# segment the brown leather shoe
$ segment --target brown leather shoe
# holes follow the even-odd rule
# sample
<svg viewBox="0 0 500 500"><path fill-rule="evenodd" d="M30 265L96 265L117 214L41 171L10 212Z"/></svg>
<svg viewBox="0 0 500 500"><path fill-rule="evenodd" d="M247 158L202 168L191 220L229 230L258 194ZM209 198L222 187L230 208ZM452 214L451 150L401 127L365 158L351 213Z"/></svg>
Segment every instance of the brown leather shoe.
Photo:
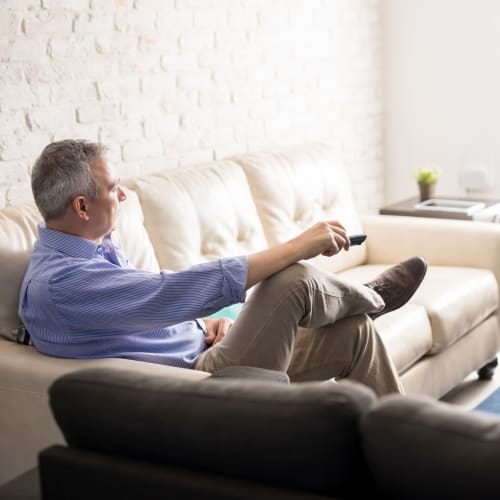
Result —
<svg viewBox="0 0 500 500"><path fill-rule="evenodd" d="M389 268L372 281L364 284L372 289L382 297L385 303L385 307L380 311L374 313L370 313L369 316L374 319L386 313L394 310L405 304L413 295L422 281L427 271L427 263L425 259L419 256L415 256Z"/></svg>

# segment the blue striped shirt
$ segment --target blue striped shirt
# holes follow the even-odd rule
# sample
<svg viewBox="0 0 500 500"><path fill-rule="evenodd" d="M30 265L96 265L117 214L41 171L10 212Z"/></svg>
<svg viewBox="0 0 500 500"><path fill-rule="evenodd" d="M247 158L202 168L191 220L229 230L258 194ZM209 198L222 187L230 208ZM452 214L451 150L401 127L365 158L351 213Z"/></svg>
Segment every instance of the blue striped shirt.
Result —
<svg viewBox="0 0 500 500"><path fill-rule="evenodd" d="M80 237L49 229L39 224L39 239L35 244L33 254L20 291L19 314L37 349L48 355L70 358L120 357L190 368L206 347L204 330L195 318L205 317L225 306L244 301L248 264L247 256L228 258L202 264L177 272L160 271L156 273L131 268L122 252L114 246L110 237L105 237L101 245Z"/></svg>

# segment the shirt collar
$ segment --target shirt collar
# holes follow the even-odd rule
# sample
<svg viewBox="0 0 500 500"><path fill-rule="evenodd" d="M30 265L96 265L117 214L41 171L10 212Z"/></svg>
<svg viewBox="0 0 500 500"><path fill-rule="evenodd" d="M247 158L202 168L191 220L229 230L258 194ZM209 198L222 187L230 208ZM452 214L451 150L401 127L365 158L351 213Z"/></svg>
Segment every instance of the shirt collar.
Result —
<svg viewBox="0 0 500 500"><path fill-rule="evenodd" d="M59 231L55 230L47 229L43 222L38 225L39 235L39 242L40 244L65 254L71 257L88 259L92 259L97 254L102 254L102 246L94 242L87 239Z"/></svg>

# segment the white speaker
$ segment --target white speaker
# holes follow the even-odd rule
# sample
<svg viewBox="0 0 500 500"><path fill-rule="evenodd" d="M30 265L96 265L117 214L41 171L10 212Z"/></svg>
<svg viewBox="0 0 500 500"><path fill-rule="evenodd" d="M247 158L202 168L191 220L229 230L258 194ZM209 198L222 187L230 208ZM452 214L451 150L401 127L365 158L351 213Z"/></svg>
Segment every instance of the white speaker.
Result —
<svg viewBox="0 0 500 500"><path fill-rule="evenodd" d="M476 168L470 168L462 169L459 173L459 180L460 186L464 188L467 191L486 191L492 189L493 185L493 176L486 167L478 167Z"/></svg>

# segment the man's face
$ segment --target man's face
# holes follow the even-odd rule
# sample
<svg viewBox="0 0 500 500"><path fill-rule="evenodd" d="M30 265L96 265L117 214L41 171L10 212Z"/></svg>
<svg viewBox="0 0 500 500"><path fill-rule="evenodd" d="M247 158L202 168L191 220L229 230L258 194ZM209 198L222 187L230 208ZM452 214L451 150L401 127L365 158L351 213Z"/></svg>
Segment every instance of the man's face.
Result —
<svg viewBox="0 0 500 500"><path fill-rule="evenodd" d="M92 226L92 232L96 239L100 239L111 232L115 228L117 220L119 208L119 204L126 199L126 195L118 185L119 179L114 175L114 171L107 163L106 158L100 158L93 163L91 169L97 184L97 191L96 198L92 200L88 200L88 208L90 219Z"/></svg>

